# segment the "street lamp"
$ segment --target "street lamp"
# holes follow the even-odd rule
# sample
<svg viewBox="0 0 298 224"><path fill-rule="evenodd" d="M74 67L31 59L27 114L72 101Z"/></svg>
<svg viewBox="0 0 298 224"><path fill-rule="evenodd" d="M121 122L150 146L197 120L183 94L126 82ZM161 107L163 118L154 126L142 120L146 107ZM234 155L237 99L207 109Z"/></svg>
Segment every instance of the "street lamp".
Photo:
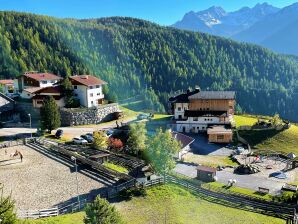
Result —
<svg viewBox="0 0 298 224"><path fill-rule="evenodd" d="M32 129L31 131L32 127L31 118L31 114L29 112L28 116L29 116L30 123L30 127L31 139L32 137Z"/></svg>
<svg viewBox="0 0 298 224"><path fill-rule="evenodd" d="M77 173L77 165L76 158L77 157L71 156L71 160L74 161L75 165L76 178L77 192L77 197L79 208L80 210L80 205L79 190L78 176Z"/></svg>

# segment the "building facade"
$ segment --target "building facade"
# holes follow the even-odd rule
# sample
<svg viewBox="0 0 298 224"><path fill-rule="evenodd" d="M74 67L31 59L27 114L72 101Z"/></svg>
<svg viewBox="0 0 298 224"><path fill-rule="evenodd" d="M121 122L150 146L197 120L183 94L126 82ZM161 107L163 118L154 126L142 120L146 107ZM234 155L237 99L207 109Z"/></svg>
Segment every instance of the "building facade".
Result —
<svg viewBox="0 0 298 224"><path fill-rule="evenodd" d="M96 107L104 103L103 85L107 84L107 83L93 76L89 75L75 75L77 76L72 76L71 75L70 80L72 83L74 91L74 95L79 99L82 106L90 108L91 107Z"/></svg>
<svg viewBox="0 0 298 224"><path fill-rule="evenodd" d="M231 91L200 91L200 89L196 89L193 91L188 91L185 93L176 96L169 99L171 106L171 110L174 116L171 125L172 130L180 132L192 133L207 132L211 128L215 126L219 126L223 129L230 129L225 127L230 127L233 120L234 111L235 107L235 92ZM226 133L230 133L228 130Z"/></svg>

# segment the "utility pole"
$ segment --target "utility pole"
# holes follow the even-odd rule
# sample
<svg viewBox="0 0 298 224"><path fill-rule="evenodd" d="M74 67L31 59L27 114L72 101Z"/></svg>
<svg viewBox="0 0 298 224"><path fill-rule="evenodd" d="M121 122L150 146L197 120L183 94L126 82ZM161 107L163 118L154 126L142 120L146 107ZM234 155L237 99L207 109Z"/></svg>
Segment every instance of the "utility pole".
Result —
<svg viewBox="0 0 298 224"><path fill-rule="evenodd" d="M30 123L30 127L31 139L32 137L32 129L31 131L32 127L31 116L30 112L28 115L29 117Z"/></svg>

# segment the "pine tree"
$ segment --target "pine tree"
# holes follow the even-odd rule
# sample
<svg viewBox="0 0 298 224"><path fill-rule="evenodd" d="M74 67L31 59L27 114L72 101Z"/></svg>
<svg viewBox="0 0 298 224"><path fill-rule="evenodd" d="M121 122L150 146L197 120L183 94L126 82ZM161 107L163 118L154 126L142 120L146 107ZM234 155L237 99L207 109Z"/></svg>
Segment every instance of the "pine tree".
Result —
<svg viewBox="0 0 298 224"><path fill-rule="evenodd" d="M1 193L0 198L0 223L3 224L12 224L16 223L17 219L16 220L16 215L14 212L14 202L12 201L10 196L6 197L3 196L3 187L4 186L0 185L0 189Z"/></svg>
<svg viewBox="0 0 298 224"><path fill-rule="evenodd" d="M108 201L97 196L93 203L87 204L86 208L85 209L86 215L84 219L84 223L87 224L118 224L123 223L123 222L120 215L114 206L110 205Z"/></svg>
<svg viewBox="0 0 298 224"><path fill-rule="evenodd" d="M48 130L49 133L51 133L51 131L61 126L61 122L59 109L56 103L54 98L51 96L49 97L47 97L43 105L40 110L41 120L41 128L44 130Z"/></svg>

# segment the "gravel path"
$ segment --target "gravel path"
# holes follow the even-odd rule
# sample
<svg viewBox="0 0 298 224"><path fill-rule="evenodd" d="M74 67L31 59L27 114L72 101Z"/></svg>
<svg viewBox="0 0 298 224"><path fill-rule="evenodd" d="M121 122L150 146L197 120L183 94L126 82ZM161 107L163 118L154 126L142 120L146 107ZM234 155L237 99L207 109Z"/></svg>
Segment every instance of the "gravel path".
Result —
<svg viewBox="0 0 298 224"><path fill-rule="evenodd" d="M7 195L12 193L12 198L15 200L17 209L21 211L49 208L76 197L77 196L76 181L76 175L69 167L47 157L32 149L25 146L19 146L15 147L7 148L7 155L5 155L5 150L0 148L0 183L4 183L4 194ZM90 191L104 187L103 184L82 174L78 173L79 189L79 194L81 195L88 194ZM25 156L22 163L19 158L11 160L9 155L17 149Z"/></svg>

